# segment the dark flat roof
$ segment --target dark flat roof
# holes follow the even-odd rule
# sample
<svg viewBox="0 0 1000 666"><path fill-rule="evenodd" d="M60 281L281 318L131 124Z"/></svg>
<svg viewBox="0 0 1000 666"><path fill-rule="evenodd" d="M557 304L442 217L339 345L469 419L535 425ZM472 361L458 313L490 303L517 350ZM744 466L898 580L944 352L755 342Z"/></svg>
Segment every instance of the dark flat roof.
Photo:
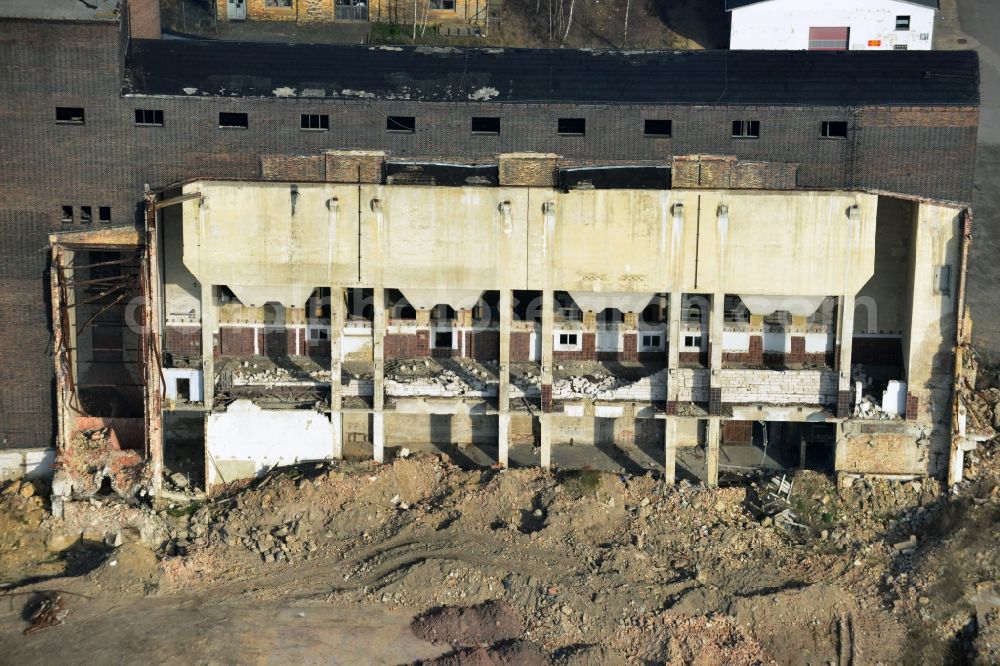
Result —
<svg viewBox="0 0 1000 666"><path fill-rule="evenodd" d="M663 104L751 104L829 106L876 105L973 105L979 102L979 64L974 51L855 51L833 52L785 51L609 51L561 49L463 49L451 47L404 47L161 40L132 40L126 93L149 95L279 97L457 102Z"/></svg>
<svg viewBox="0 0 1000 666"><path fill-rule="evenodd" d="M726 10L731 10L763 2L771 1L769 0L725 0L725 6ZM900 0L898 1L929 7L935 9L935 10L939 8L939 0Z"/></svg>

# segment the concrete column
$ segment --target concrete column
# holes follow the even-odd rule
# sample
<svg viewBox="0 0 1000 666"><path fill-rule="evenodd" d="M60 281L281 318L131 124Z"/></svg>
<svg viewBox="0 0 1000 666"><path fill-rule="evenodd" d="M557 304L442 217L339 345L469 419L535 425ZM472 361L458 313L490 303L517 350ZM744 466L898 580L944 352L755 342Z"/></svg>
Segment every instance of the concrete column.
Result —
<svg viewBox="0 0 1000 666"><path fill-rule="evenodd" d="M724 293L717 293L712 295L712 307L709 324L709 364L710 368L709 401L709 416L719 416L721 412L721 376L723 349Z"/></svg>
<svg viewBox="0 0 1000 666"><path fill-rule="evenodd" d="M706 436L706 482L709 487L716 487L718 483L719 451L721 439L721 418L709 418Z"/></svg>
<svg viewBox="0 0 1000 666"><path fill-rule="evenodd" d="M679 367L680 341L680 321L682 296L681 292L671 292L669 296L667 337L667 354L668 382L667 402L676 401L679 393L677 383L677 376L676 371Z"/></svg>
<svg viewBox="0 0 1000 666"><path fill-rule="evenodd" d="M551 423L553 372L554 291L546 288L543 292L541 382L541 403L540 426L541 466L547 468L551 465Z"/></svg>
<svg viewBox="0 0 1000 666"><path fill-rule="evenodd" d="M540 466L548 470L551 466L552 438L552 423L553 413L542 413L539 415L540 421Z"/></svg>
<svg viewBox="0 0 1000 666"><path fill-rule="evenodd" d="M214 405L214 330L216 326L216 319L217 315L213 295L214 290L211 284L201 284L201 328L203 387L203 403L206 411L211 411Z"/></svg>
<svg viewBox="0 0 1000 666"><path fill-rule="evenodd" d="M343 457L343 427L342 404L342 344L344 321L345 289L336 287L330 287L330 330L329 335L331 356L330 361L331 392L330 403L332 434L333 432L332 457L339 459Z"/></svg>
<svg viewBox="0 0 1000 666"><path fill-rule="evenodd" d="M678 417L667 415L664 425L664 483L671 485L676 482L676 458Z"/></svg>
<svg viewBox="0 0 1000 666"><path fill-rule="evenodd" d="M839 297L839 313L837 325L836 348L839 352L838 373L838 395L836 413L837 418L847 418L850 413L852 347L854 320L855 294L847 294Z"/></svg>
<svg viewBox="0 0 1000 666"><path fill-rule="evenodd" d="M712 294L712 307L709 324L710 366L714 371L722 368L723 343L724 323L724 309L725 295L721 293Z"/></svg>
<svg viewBox="0 0 1000 666"><path fill-rule="evenodd" d="M385 435L384 430L384 340L386 329L385 294L383 286L379 285L373 288L373 359L374 363L373 384L373 425L372 429L373 455L374 460L380 463L384 462Z"/></svg>
<svg viewBox="0 0 1000 666"><path fill-rule="evenodd" d="M593 332L597 330L596 312L589 310L582 311L582 326L584 331Z"/></svg>
<svg viewBox="0 0 1000 666"><path fill-rule="evenodd" d="M511 359L510 348L512 321L512 306L513 294L509 289L502 289L499 294L499 363L498 406L498 463L503 467L507 467L509 462L510 430L510 367Z"/></svg>

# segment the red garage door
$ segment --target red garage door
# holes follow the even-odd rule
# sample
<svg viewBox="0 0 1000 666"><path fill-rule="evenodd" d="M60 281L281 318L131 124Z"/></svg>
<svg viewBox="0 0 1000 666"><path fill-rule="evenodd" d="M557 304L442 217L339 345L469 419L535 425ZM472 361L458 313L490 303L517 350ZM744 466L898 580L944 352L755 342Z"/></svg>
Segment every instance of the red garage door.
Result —
<svg viewBox="0 0 1000 666"><path fill-rule="evenodd" d="M846 50L848 47L849 33L849 27L811 27L809 30L809 50Z"/></svg>

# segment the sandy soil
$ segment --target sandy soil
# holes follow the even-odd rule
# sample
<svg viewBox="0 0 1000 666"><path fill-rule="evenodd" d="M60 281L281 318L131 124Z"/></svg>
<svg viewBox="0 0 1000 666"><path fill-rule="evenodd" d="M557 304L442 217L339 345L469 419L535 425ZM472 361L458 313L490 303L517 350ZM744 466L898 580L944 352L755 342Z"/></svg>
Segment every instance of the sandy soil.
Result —
<svg viewBox="0 0 1000 666"><path fill-rule="evenodd" d="M559 663L892 663L930 655L930 663L991 653L987 641L997 600L1000 472L994 445L984 445L969 468L974 479L949 496L933 480L920 483L861 482L839 491L824 476L800 473L792 501L801 528L780 528L747 508L754 491L741 488L666 487L651 478L586 472L550 473L535 469L465 471L438 457L418 456L388 464L340 463L284 470L243 488L234 488L211 504L154 512L105 500L99 506L77 503L72 524L48 517L43 502L12 486L0 499L0 572L13 591L62 590L69 613L64 623L23 638L25 594L8 597L0 625L7 663L402 663L431 659L455 650L447 662L505 663L510 656L540 654ZM467 645L446 636L434 644L415 637L409 620L441 606L469 606L490 600L501 600L520 623L523 644ZM50 553L45 544L66 544L65 535L82 527L92 533L90 548ZM117 547L98 544L102 528ZM127 514L131 528L113 532ZM43 580L63 570L75 575ZM151 524L135 527L136 515Z"/></svg>

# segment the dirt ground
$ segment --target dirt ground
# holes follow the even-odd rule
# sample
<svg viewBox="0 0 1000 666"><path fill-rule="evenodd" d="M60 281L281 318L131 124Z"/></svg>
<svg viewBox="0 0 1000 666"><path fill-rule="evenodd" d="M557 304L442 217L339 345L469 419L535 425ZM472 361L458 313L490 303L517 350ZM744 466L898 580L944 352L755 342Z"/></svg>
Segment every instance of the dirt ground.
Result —
<svg viewBox="0 0 1000 666"><path fill-rule="evenodd" d="M0 495L0 582L7 584L0 629L5 663L409 663L642 663L747 664L996 663L998 657L1000 538L1000 444L985 443L969 458L969 480L949 492L930 479L919 482L860 481L839 491L826 476L798 473L790 502L798 526L779 523L751 509L757 488L666 487L652 477L533 469L464 471L443 457L413 456L385 465L341 462L281 470L241 488L233 487L209 504L152 509L108 499L72 503L65 519L53 519L32 485L14 483ZM35 591L58 590L68 612L63 623L22 637Z"/></svg>

